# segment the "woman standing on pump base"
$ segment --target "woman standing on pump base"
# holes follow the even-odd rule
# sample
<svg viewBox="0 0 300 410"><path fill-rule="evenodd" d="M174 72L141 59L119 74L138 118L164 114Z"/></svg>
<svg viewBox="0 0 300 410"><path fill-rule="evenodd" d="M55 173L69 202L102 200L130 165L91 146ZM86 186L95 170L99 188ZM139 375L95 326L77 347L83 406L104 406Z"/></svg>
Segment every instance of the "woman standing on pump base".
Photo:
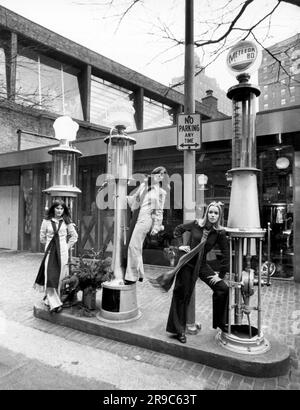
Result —
<svg viewBox="0 0 300 410"><path fill-rule="evenodd" d="M129 232L129 244L127 252L127 266L124 280L125 284L134 284L137 280L142 281L144 277L143 257L142 256L144 239L149 231L152 236L165 228L162 226L164 205L167 191L162 187L169 188L167 171L162 165L153 170L148 178L147 183L143 182L134 195L128 196L128 204L133 212L133 216L131 224L131 228L133 228L132 234Z"/></svg>
<svg viewBox="0 0 300 410"><path fill-rule="evenodd" d="M63 304L60 298L60 294L61 282L64 277L68 275L68 250L77 242L78 236L70 217L68 208L62 200L56 200L51 206L47 213L46 217L42 222L40 230L40 242L45 245L45 253L37 276L35 280L34 287L46 293L43 299L45 304L49 308L50 312L60 312Z"/></svg>

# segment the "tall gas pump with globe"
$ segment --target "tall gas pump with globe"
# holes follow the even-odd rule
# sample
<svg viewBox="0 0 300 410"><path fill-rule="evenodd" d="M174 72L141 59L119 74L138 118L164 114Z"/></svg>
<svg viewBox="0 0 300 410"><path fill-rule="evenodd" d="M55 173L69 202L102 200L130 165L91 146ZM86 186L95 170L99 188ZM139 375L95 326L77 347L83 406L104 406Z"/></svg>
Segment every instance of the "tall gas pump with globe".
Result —
<svg viewBox="0 0 300 410"><path fill-rule="evenodd" d="M77 178L78 158L82 156L82 153L73 145L76 137L79 126L77 122L73 121L71 117L67 116L59 116L54 122L53 126L56 139L60 141L59 145L52 148L47 152L52 156L51 186L43 191L47 194L45 208L47 210L55 200L60 199L64 201L70 212L72 219L76 221L77 219L77 202L76 200L81 191L77 186ZM71 257L72 252L74 252L73 249L69 251Z"/></svg>
<svg viewBox="0 0 300 410"><path fill-rule="evenodd" d="M126 322L135 320L141 317L141 313L138 307L136 284L125 285L124 281L125 271L124 259L122 253L126 244L127 218L127 190L128 184L132 179L133 157L133 149L136 141L126 133L126 127L130 124L133 117L133 110L134 109L118 100L111 109L109 117L113 126L108 137L103 141L107 144L107 180L105 183L110 186L113 193L114 223L112 262L112 270L114 275L114 279L103 283L101 307L97 317L100 321L117 322Z"/></svg>
<svg viewBox="0 0 300 410"><path fill-rule="evenodd" d="M261 55L255 43L248 41L241 41L229 51L227 58L227 64L229 68L236 76L238 83L228 90L227 95L232 101L232 167L228 172L232 179L227 231L229 237L230 249L229 308L228 332L219 332L216 337L223 347L237 353L258 354L266 352L270 349L270 343L264 336L262 328L261 287L269 284L261 279L262 253L262 242L265 236L265 230L261 228L259 211L257 181L257 175L260 171L256 165L256 140L255 125L257 98L260 94L259 87L249 83L250 74L259 67ZM250 301L255 292L257 286L257 297L255 305L251 305ZM253 312L257 314L256 327L251 322Z"/></svg>
<svg viewBox="0 0 300 410"><path fill-rule="evenodd" d="M79 128L79 125L68 116L60 116L54 122L53 127L55 131L55 137L60 141L59 146L52 147L48 152L52 157L51 186L43 191L51 197L52 200L61 199L65 202L69 209L72 216L74 205L74 201L81 192L81 190L76 186L77 174L77 165L78 159L82 154L72 143L76 139L76 135ZM49 207L48 200L45 208Z"/></svg>

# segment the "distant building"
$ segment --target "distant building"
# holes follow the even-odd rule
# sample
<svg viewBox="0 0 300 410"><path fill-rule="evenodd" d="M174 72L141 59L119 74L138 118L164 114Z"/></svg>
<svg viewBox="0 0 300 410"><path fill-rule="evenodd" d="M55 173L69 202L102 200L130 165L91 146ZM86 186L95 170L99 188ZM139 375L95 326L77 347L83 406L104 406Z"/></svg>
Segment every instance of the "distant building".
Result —
<svg viewBox="0 0 300 410"><path fill-rule="evenodd" d="M0 8L0 153L49 144L53 133L52 124L58 115L69 115L77 121L81 121L88 132L94 127L103 135L107 134L111 126L111 114L116 111L116 105L123 104L132 114L131 122L127 127L127 131L133 131L175 125L177 114L183 112L184 102L184 95L168 87L49 30L1 6ZM195 101L195 111L201 114L201 119L222 118L226 116L208 105ZM31 131L30 137L22 131ZM23 132L17 134L18 129Z"/></svg>
<svg viewBox="0 0 300 410"><path fill-rule="evenodd" d="M289 106L300 105L300 33L294 36L273 45L268 49L272 55L270 55L267 51L263 50L262 57L262 63L258 71L258 81L261 91L261 95L259 98L259 111Z"/></svg>
<svg viewBox="0 0 300 410"><path fill-rule="evenodd" d="M207 91L217 99L217 106L219 111L227 115L232 115L232 109L231 102L226 95L226 91L222 90L219 85L216 79L206 75L205 70L200 64L199 56L195 55L195 72L200 74L195 75L195 99L200 101L207 96ZM184 77L180 76L172 79L170 86L180 92L184 93Z"/></svg>

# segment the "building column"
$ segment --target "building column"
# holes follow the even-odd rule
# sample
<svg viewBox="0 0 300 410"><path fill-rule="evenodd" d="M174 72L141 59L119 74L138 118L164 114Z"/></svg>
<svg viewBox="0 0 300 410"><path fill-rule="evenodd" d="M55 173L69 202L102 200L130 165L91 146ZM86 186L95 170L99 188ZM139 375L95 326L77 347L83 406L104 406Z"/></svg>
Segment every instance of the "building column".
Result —
<svg viewBox="0 0 300 410"><path fill-rule="evenodd" d="M143 122L144 112L144 89L140 87L133 93L133 104L135 111L134 117L137 130L143 130L144 126L144 120Z"/></svg>
<svg viewBox="0 0 300 410"><path fill-rule="evenodd" d="M16 83L16 79L17 57L17 53L18 39L16 33L11 32L8 45L4 48L6 61L6 74L7 92L7 96L8 100L15 101Z"/></svg>
<svg viewBox="0 0 300 410"><path fill-rule="evenodd" d="M33 191L32 208L32 218L31 241L31 250L34 252L40 252L40 241L39 237L40 229L40 225L43 218L42 207L43 206L42 201L42 194L41 196L42 191L41 187L43 186L42 181L42 170L38 168L33 170L33 182L32 187Z"/></svg>
<svg viewBox="0 0 300 410"><path fill-rule="evenodd" d="M180 104L177 105L170 110L170 113L173 117L173 125L177 125L177 114L180 114L184 112L184 106Z"/></svg>
<svg viewBox="0 0 300 410"><path fill-rule="evenodd" d="M19 201L18 222L18 250L24 250L24 227L25 221L24 214L25 204L23 186L24 188L24 183L23 178L24 180L23 174L21 171L19 181L20 181L19 188Z"/></svg>
<svg viewBox="0 0 300 410"><path fill-rule="evenodd" d="M84 69L82 71L79 77L79 87L81 99L82 108L83 112L83 117L84 121L90 121L90 116L91 94L91 67L90 65L86 65Z"/></svg>

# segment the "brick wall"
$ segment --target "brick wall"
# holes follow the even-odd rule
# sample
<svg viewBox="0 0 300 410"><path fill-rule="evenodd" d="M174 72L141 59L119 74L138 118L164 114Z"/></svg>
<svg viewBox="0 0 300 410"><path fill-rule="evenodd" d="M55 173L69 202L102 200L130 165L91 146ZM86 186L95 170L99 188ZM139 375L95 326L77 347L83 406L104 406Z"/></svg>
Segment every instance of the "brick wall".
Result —
<svg viewBox="0 0 300 410"><path fill-rule="evenodd" d="M40 114L31 114L29 110L24 109L24 111L20 108L12 106L9 106L9 104L1 103L0 108L0 152L3 153L18 150L18 137L17 130L20 129L43 135L53 136L54 132L52 125L53 124L53 120L42 118ZM43 145L49 145L49 140L44 138L35 137L31 137L28 141L28 147L25 139L22 145L22 149L37 147Z"/></svg>
<svg viewBox="0 0 300 410"><path fill-rule="evenodd" d="M38 110L23 108L16 104L12 104L8 102L0 102L0 153L10 152L18 150L18 129L43 136L54 137L53 123L57 116L50 113L43 112ZM20 149L23 150L43 146L52 145L58 141L56 140L51 141L51 139L21 133L20 144ZM102 135L106 135L109 133L104 129L83 121L77 121L80 126L79 130L77 134L77 139L87 139L96 138Z"/></svg>

